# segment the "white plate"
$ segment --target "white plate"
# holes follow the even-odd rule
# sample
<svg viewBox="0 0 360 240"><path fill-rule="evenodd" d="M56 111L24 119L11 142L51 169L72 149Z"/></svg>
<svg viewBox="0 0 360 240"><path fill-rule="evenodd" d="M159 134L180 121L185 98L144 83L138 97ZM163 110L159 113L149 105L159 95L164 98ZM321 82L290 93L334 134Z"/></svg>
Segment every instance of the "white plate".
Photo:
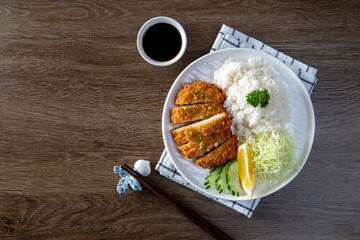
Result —
<svg viewBox="0 0 360 240"><path fill-rule="evenodd" d="M289 92L289 103L292 110L292 116L290 124L292 136L296 138L296 144L298 148L295 152L297 162L300 167L289 172L283 180L271 183L257 185L254 194L254 199L266 196L280 189L290 182L301 170L307 159L311 149L313 141L315 128L315 121L312 103L308 94L301 81L292 70L279 60L267 54L251 49L225 49L208 54L198 59L192 63L182 71L173 84L166 99L163 111L162 126L163 137L166 148L175 167L186 180L197 189L215 197L231 200L247 200L249 199L243 191L239 197L232 196L228 191L220 195L215 188L206 189L204 185L204 181L209 171L198 166L191 160L184 158L177 149L177 145L172 136L170 131L177 127L171 126L170 110L175 107L175 98L183 83L188 84L198 80L213 81L213 73L226 59L230 57L236 60L240 60L252 57L261 57L265 62L269 63L272 69L279 79L283 81Z"/></svg>

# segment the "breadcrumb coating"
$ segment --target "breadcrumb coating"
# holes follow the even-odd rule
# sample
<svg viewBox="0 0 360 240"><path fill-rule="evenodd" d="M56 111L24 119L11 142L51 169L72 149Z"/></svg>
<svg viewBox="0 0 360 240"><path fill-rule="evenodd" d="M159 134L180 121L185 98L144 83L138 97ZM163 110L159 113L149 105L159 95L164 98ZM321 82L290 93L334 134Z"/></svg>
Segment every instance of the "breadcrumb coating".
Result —
<svg viewBox="0 0 360 240"><path fill-rule="evenodd" d="M230 139L209 153L202 157L194 161L197 165L205 169L211 169L223 164L230 160L234 159L236 157L237 151L237 145L238 141L237 139L237 135L233 135Z"/></svg>
<svg viewBox="0 0 360 240"><path fill-rule="evenodd" d="M226 113L222 113L214 116L208 119L178 128L171 131L173 137L175 141L178 145L181 145L192 141L196 141L200 139L213 136L213 134L219 132L223 129L227 129L231 127L231 121Z"/></svg>
<svg viewBox="0 0 360 240"><path fill-rule="evenodd" d="M180 124L182 123L191 122L208 118L219 113L227 112L221 103L206 103L204 104L199 104L182 107L177 107L172 109L171 112L171 124L174 125Z"/></svg>
<svg viewBox="0 0 360 240"><path fill-rule="evenodd" d="M184 157L189 159L200 155L206 152L209 152L216 147L217 147L227 140L232 136L232 133L230 127L229 128L225 128L219 132L205 138L203 138L199 141L194 141L178 146L179 151L181 152Z"/></svg>
<svg viewBox="0 0 360 240"><path fill-rule="evenodd" d="M182 105L200 103L209 103L207 102L221 103L225 101L225 95L222 90L214 84L209 83L205 81L200 80L188 85L183 85L182 89L179 92L176 98L175 105Z"/></svg>

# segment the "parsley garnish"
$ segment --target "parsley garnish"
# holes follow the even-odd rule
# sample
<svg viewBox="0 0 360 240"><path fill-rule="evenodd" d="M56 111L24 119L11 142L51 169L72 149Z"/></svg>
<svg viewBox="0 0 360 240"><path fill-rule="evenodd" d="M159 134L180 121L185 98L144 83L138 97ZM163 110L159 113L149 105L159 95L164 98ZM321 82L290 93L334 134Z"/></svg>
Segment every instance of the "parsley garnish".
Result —
<svg viewBox="0 0 360 240"><path fill-rule="evenodd" d="M250 93L246 96L247 103L248 103L255 108L260 104L262 109L263 108L264 108L269 104L270 96L267 91L267 89L262 90L264 91L256 90L255 90Z"/></svg>

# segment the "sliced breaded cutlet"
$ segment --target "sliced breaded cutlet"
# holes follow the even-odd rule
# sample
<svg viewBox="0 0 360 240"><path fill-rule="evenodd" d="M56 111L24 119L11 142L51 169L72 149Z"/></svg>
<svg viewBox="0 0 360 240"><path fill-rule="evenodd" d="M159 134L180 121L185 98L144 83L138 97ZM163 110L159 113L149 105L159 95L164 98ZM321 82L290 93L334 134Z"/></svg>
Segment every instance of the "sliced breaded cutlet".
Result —
<svg viewBox="0 0 360 240"><path fill-rule="evenodd" d="M229 127L222 129L218 132L214 133L211 135L204 138L198 139L195 141L189 142L180 146L177 147L184 157L189 159L202 154L210 151L214 148L219 146L224 142L229 139L232 135L232 133L230 127Z"/></svg>
<svg viewBox="0 0 360 240"><path fill-rule="evenodd" d="M223 164L230 160L234 159L236 157L237 151L237 135L233 135L230 139L209 153L202 157L194 161L197 165L205 169L211 169Z"/></svg>
<svg viewBox="0 0 360 240"><path fill-rule="evenodd" d="M188 125L172 130L171 132L176 143L180 145L193 141L197 141L201 138L205 138L213 135L213 133L219 132L223 129L230 128L231 122L227 114L225 113L214 115L214 116L208 119Z"/></svg>
<svg viewBox="0 0 360 240"><path fill-rule="evenodd" d="M209 103L207 102L221 103L225 101L225 96L222 90L214 84L209 83L205 81L199 81L195 82L191 84L185 85L183 87L179 92L176 98L175 105L183 105L199 103Z"/></svg>
<svg viewBox="0 0 360 240"><path fill-rule="evenodd" d="M187 122L191 122L199 120L206 119L216 114L226 112L225 108L223 107L222 103L206 103L204 104L199 104L181 107L177 107L172 109L171 112L171 125L175 125Z"/></svg>

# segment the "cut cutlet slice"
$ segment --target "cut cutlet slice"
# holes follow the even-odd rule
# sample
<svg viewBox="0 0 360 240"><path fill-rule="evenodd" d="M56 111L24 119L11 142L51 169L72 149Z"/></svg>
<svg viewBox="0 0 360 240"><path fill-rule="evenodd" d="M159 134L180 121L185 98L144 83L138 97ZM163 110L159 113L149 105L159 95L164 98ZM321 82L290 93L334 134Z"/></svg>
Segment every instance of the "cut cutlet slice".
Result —
<svg viewBox="0 0 360 240"><path fill-rule="evenodd" d="M221 128L220 132L217 132L200 140L201 141L192 141L177 147L184 157L189 159L202 154L203 153L211 151L214 148L219 146L224 142L229 139L232 135L232 133L230 127L222 129Z"/></svg>
<svg viewBox="0 0 360 240"><path fill-rule="evenodd" d="M225 108L223 107L222 103L206 103L204 104L199 104L182 107L177 107L172 109L171 112L171 125L175 125L187 122L198 121L196 120L206 119L216 114L226 112Z"/></svg>
<svg viewBox="0 0 360 240"><path fill-rule="evenodd" d="M180 91L179 92L176 98L175 105L182 105L198 103L205 103L210 102L221 103L225 101L225 96L221 88L218 87L214 84L209 83L205 81L197 81L191 84L185 85L184 85Z"/></svg>
<svg viewBox="0 0 360 240"><path fill-rule="evenodd" d="M208 136L212 136L212 134L218 132L222 129L231 128L231 121L226 113L221 113L214 116L208 119L184 126L177 129L171 131L174 139L177 144L180 145L184 144L188 142L200 140Z"/></svg>
<svg viewBox="0 0 360 240"><path fill-rule="evenodd" d="M233 135L230 139L209 153L202 157L194 161L197 165L205 169L211 169L223 164L230 160L234 159L236 157L237 149L237 135Z"/></svg>

